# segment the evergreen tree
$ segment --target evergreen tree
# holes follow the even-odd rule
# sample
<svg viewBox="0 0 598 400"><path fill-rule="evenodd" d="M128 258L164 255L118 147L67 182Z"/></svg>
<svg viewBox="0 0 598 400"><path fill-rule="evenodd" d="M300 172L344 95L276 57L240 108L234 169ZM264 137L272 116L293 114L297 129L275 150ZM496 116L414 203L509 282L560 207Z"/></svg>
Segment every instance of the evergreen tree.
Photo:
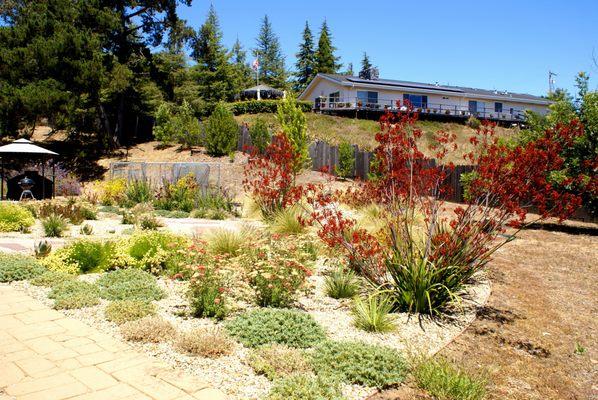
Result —
<svg viewBox="0 0 598 400"><path fill-rule="evenodd" d="M247 60L246 52L243 47L238 38L237 38L231 50L231 58L232 64L234 68L235 79L237 80L237 85L241 90L246 88L252 85L254 79L251 67L248 65Z"/></svg>
<svg viewBox="0 0 598 400"><path fill-rule="evenodd" d="M316 73L336 73L343 66L338 62L339 58L334 55L336 49L331 42L331 35L326 20L324 20L321 28L316 55Z"/></svg>
<svg viewBox="0 0 598 400"><path fill-rule="evenodd" d="M212 106L220 101L227 101L232 100L238 88L234 76L234 72L232 66L229 62L230 55L222 44L222 33L220 29L217 15L213 6L211 6L208 13L206 20L199 30L193 42L193 47L192 56L198 64L194 66L195 74L199 87L199 94L205 103L208 109L202 110L203 113L208 113Z"/></svg>
<svg viewBox="0 0 598 400"><path fill-rule="evenodd" d="M284 89L287 85L287 76L285 68L285 61L280 46L278 38L273 31L272 27L267 15L265 15L256 42L256 46L252 53L259 59L260 69L260 81L279 89Z"/></svg>
<svg viewBox="0 0 598 400"><path fill-rule="evenodd" d="M371 77L372 65L366 52L363 53L363 58L361 62L361 69L359 73L360 78L369 80L373 77Z"/></svg>
<svg viewBox="0 0 598 400"><path fill-rule="evenodd" d="M345 74L343 75L352 76L354 75L353 63L351 62L349 62L347 66L347 70L343 73Z"/></svg>
<svg viewBox="0 0 598 400"><path fill-rule="evenodd" d="M313 37L307 21L306 21L303 33L303 42L301 43L299 51L296 55L297 60L296 67L297 72L295 74L296 78L293 89L298 92L303 91L314 77L315 67L315 55Z"/></svg>

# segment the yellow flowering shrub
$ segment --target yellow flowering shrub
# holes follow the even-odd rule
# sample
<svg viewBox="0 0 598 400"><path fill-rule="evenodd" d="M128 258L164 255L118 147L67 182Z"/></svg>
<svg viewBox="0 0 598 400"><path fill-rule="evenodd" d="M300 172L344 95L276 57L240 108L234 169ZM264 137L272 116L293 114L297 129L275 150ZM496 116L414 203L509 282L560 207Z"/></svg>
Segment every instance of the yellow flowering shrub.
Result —
<svg viewBox="0 0 598 400"><path fill-rule="evenodd" d="M35 221L32 213L28 210L20 205L8 202L2 202L0 205L0 232L20 231L25 230L33 225Z"/></svg>
<svg viewBox="0 0 598 400"><path fill-rule="evenodd" d="M75 275L79 273L79 264L71 257L72 253L71 249L69 247L65 247L57 250L53 252L49 255L41 260L40 263L49 270L54 271Z"/></svg>

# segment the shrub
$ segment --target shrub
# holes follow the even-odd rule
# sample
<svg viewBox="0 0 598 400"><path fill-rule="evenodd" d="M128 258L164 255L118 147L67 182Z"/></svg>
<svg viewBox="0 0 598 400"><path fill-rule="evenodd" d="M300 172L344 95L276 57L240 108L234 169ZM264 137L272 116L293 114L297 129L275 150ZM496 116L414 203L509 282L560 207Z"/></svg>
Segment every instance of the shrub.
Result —
<svg viewBox="0 0 598 400"><path fill-rule="evenodd" d="M124 204L123 203L125 199L126 187L126 180L122 178L113 179L104 181L97 184L98 185L99 199L101 204L105 206L112 206Z"/></svg>
<svg viewBox="0 0 598 400"><path fill-rule="evenodd" d="M234 198L226 191L218 187L214 188L207 188L207 190L198 190L195 200L195 207L199 209L218 211L224 211L229 213L233 213L234 203Z"/></svg>
<svg viewBox="0 0 598 400"><path fill-rule="evenodd" d="M170 322L166 321L160 317L154 316L149 316L133 321L126 322L120 326L121 333L125 340L138 342L159 343L165 341L167 341L175 336L176 331Z"/></svg>
<svg viewBox="0 0 598 400"><path fill-rule="evenodd" d="M201 188L193 175L187 175L174 182L164 181L162 185L158 190L154 204L157 208L170 211L175 210L190 212L196 206L196 199L201 192Z"/></svg>
<svg viewBox="0 0 598 400"><path fill-rule="evenodd" d="M207 329L209 328L202 328L180 333L174 345L181 351L194 355L210 358L216 358L225 355L231 354L234 348L234 343L225 331L217 328Z"/></svg>
<svg viewBox="0 0 598 400"><path fill-rule="evenodd" d="M97 215L94 209L89 205L78 203L73 199L69 199L69 201L65 203L61 203L57 201L46 201L41 203L37 208L36 212L38 218L43 219L51 215L59 215L68 220L74 225L78 225L87 220L93 220L97 219Z"/></svg>
<svg viewBox="0 0 598 400"><path fill-rule="evenodd" d="M227 229L219 229L214 231L207 237L208 247L209 251L213 254L234 256L238 255L240 251L246 242L246 237L245 232L241 232Z"/></svg>
<svg viewBox="0 0 598 400"><path fill-rule="evenodd" d="M326 341L316 347L311 355L311 366L319 375L335 377L347 383L375 387L380 389L399 384L403 381L406 375L407 365L403 358L396 350L388 347L372 345L360 342L348 342Z"/></svg>
<svg viewBox="0 0 598 400"><path fill-rule="evenodd" d="M48 295L48 298L54 299L54 308L59 309L75 309L89 307L97 305L100 303L97 286L90 283L76 280L68 280L55 286L54 286Z"/></svg>
<svg viewBox="0 0 598 400"><path fill-rule="evenodd" d="M334 270L328 273L325 277L325 290L327 295L335 299L350 298L354 297L358 293L359 287L359 282L355 273L351 270L343 268L339 266Z"/></svg>
<svg viewBox="0 0 598 400"><path fill-rule="evenodd" d="M21 231L26 230L34 224L35 220L31 212L22 206L16 204L5 202L0 202L0 232Z"/></svg>
<svg viewBox="0 0 598 400"><path fill-rule="evenodd" d="M481 127L481 123L479 119L472 115L467 119L466 124L469 127L476 130L480 128Z"/></svg>
<svg viewBox="0 0 598 400"><path fill-rule="evenodd" d="M46 271L34 258L25 256L0 253L0 282L8 282L32 279L42 274Z"/></svg>
<svg viewBox="0 0 598 400"><path fill-rule="evenodd" d="M251 114L265 113L272 114L276 113L277 111L280 100L252 100L248 101L242 101L228 104L234 115ZM310 112L313 106L311 102L303 101L297 101L296 104L303 112Z"/></svg>
<svg viewBox="0 0 598 400"><path fill-rule="evenodd" d="M56 271L50 271L48 270L37 276L31 279L31 284L37 286L49 287L53 287L67 281L73 280L75 279L73 275L67 273Z"/></svg>
<svg viewBox="0 0 598 400"><path fill-rule="evenodd" d="M110 242L103 242L95 240L84 239L80 239L66 246L70 259L78 264L79 270L84 273L91 272L97 272L105 270L108 266L110 258L114 249L114 244Z"/></svg>
<svg viewBox="0 0 598 400"><path fill-rule="evenodd" d="M145 300L147 301L164 299L165 293L156 285L156 280L150 273L136 269L125 269L106 273L98 279L97 284L100 289L100 294L102 298L109 300Z"/></svg>
<svg viewBox="0 0 598 400"><path fill-rule="evenodd" d="M295 243L270 239L269 242L255 246L248 263L249 277L249 282L255 291L257 304L261 306L284 307L289 306L295 299L299 291L306 288L306 279L313 273L304 263L307 255L302 252Z"/></svg>
<svg viewBox="0 0 598 400"><path fill-rule="evenodd" d="M135 180L128 181L126 185L125 198L125 205L132 206L136 204L152 202L153 198L153 190L150 183L148 179L133 179Z"/></svg>
<svg viewBox="0 0 598 400"><path fill-rule="evenodd" d="M294 150L296 157L294 157L294 171L298 171L302 169L309 160L308 148L309 144L309 138L307 132L307 125L306 118L304 113L291 96L288 96L278 104L277 113L277 119L281 126L282 131L290 142Z"/></svg>
<svg viewBox="0 0 598 400"><path fill-rule="evenodd" d="M339 176L345 178L354 178L355 162L355 151L354 147L350 144L346 142L341 142L338 148L339 152L339 163L337 167L335 167L335 173Z"/></svg>
<svg viewBox="0 0 598 400"><path fill-rule="evenodd" d="M137 218L137 222L136 222L140 229L145 230L157 230L158 228L163 226L162 222L154 215L152 214L142 214Z"/></svg>
<svg viewBox="0 0 598 400"><path fill-rule="evenodd" d="M340 384L336 381L329 378L304 374L298 374L285 377L275 382L266 400L343 400Z"/></svg>
<svg viewBox="0 0 598 400"><path fill-rule="evenodd" d="M293 310L259 309L242 314L225 325L229 333L247 347L256 347L267 344L275 343L284 344L292 347L303 348L310 347L322 341L325 337L324 331L313 319L309 314L302 312Z"/></svg>
<svg viewBox="0 0 598 400"><path fill-rule="evenodd" d="M268 126L264 118L260 117L257 117L253 125L249 130L252 145L254 149L260 153L263 153L271 140L271 135L269 131Z"/></svg>
<svg viewBox="0 0 598 400"><path fill-rule="evenodd" d="M482 400L485 396L487 383L486 379L480 376L472 376L455 366L445 359L430 359L424 360L418 363L413 370L413 375L417 384L420 388L424 389L431 395L440 400Z"/></svg>
<svg viewBox="0 0 598 400"><path fill-rule="evenodd" d="M257 374L265 375L270 380L274 380L288 375L300 373L311 373L311 367L300 350L283 345L275 344L261 347L252 351L248 359L249 364Z"/></svg>
<svg viewBox="0 0 598 400"><path fill-rule="evenodd" d="M216 265L208 265L210 266L199 265L196 271L190 279L188 296L192 313L195 317L205 317L223 319L228 313L226 291L227 285L225 275L218 269Z"/></svg>
<svg viewBox="0 0 598 400"><path fill-rule="evenodd" d="M170 268L174 253L180 248L184 247L187 243L187 239L167 232L151 231L140 231L132 235L128 242L127 254L135 260L136 260L139 266L156 274L161 273Z"/></svg>
<svg viewBox="0 0 598 400"><path fill-rule="evenodd" d="M44 230L45 236L50 237L63 237L64 231L68 229L68 225L67 220L60 215L56 214L51 214L42 220L42 225Z"/></svg>
<svg viewBox="0 0 598 400"><path fill-rule="evenodd" d="M155 305L148 301L136 300L120 300L116 301L113 301L108 304L105 310L106 319L119 325L129 321L137 320L149 316L155 315L157 310Z"/></svg>
<svg viewBox="0 0 598 400"><path fill-rule="evenodd" d="M376 292L370 295L365 299L356 297L351 311L354 319L354 323L356 327L369 332L389 332L395 330L395 318L389 314L392 310L393 306L393 300L386 294Z"/></svg>
<svg viewBox="0 0 598 400"><path fill-rule="evenodd" d="M272 217L270 224L271 231L278 234L289 234L298 235L306 232L306 226L300 221L301 211L298 207L289 207L275 213Z"/></svg>
<svg viewBox="0 0 598 400"><path fill-rule="evenodd" d="M80 271L79 264L70 257L70 248L67 246L62 248L58 249L40 261L41 264L49 270L74 275L78 274Z"/></svg>
<svg viewBox="0 0 598 400"><path fill-rule="evenodd" d="M178 106L168 103L162 103L158 108L155 116L156 120L153 132L155 139L169 145L174 142L182 144L188 147L193 146L198 146L201 142L201 127L192 107L188 102L184 100L182 105Z"/></svg>
<svg viewBox="0 0 598 400"><path fill-rule="evenodd" d="M226 155L235 150L238 142L239 128L231 112L224 104L220 103L216 107L208 119L206 125L206 148L209 155L216 156L221 156Z"/></svg>

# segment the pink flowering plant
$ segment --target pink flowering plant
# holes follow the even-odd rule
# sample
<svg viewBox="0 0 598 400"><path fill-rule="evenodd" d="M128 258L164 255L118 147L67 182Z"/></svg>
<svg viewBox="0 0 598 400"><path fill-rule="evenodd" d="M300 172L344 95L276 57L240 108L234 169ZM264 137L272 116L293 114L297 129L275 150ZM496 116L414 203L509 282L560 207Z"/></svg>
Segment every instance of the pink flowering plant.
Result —
<svg viewBox="0 0 598 400"><path fill-rule="evenodd" d="M291 305L296 299L300 292L308 290L307 278L312 275L311 262L312 256L308 250L304 239L288 236L275 235L263 238L245 260L248 281L254 292L256 305L267 307L285 307Z"/></svg>

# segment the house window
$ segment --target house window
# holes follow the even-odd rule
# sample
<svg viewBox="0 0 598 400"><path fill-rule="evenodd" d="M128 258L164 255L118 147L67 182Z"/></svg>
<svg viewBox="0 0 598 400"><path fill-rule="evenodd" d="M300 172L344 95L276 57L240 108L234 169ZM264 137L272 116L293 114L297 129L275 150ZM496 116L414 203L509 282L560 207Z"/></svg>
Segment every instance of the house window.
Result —
<svg viewBox="0 0 598 400"><path fill-rule="evenodd" d="M496 113L502 113L503 109L503 104L500 102L495 102L494 105L494 109Z"/></svg>
<svg viewBox="0 0 598 400"><path fill-rule="evenodd" d="M362 103L362 105L369 104L377 104L378 102L378 92L372 91L357 91L357 95L358 101Z"/></svg>
<svg viewBox="0 0 598 400"><path fill-rule="evenodd" d="M329 94L329 102L331 103L335 103L339 102L340 98L340 92L337 91Z"/></svg>
<svg viewBox="0 0 598 400"><path fill-rule="evenodd" d="M428 104L428 97L424 95L403 94L403 101L408 100L411 104L413 107L420 108L427 108Z"/></svg>
<svg viewBox="0 0 598 400"><path fill-rule="evenodd" d="M471 99L468 103L468 108L470 113L474 114L485 113L485 102L471 101Z"/></svg>

